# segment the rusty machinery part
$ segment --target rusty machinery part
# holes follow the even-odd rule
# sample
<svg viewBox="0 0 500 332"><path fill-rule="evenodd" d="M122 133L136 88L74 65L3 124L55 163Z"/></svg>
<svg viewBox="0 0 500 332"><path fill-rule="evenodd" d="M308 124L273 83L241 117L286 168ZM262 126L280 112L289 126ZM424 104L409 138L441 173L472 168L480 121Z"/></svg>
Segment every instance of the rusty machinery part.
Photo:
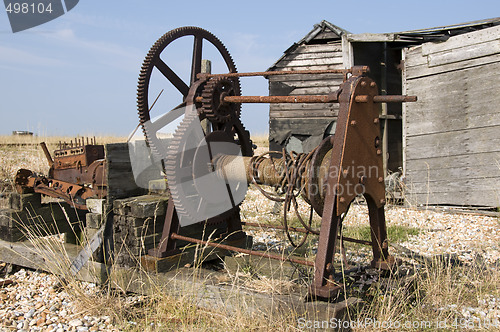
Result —
<svg viewBox="0 0 500 332"><path fill-rule="evenodd" d="M17 172L15 179L16 190L20 193L32 191L56 198L60 198L64 200L69 204L79 209L87 209L85 200L89 198L105 198L107 194L106 172L105 168L104 149L104 145L97 145L85 144L83 138L79 140L75 139L75 145L63 143L59 145L67 147L55 151L53 160L44 142L40 144L44 152L50 167L48 172L48 176L39 175L29 170L21 169Z"/></svg>
<svg viewBox="0 0 500 332"><path fill-rule="evenodd" d="M248 132L238 119L232 118L232 121L216 124L206 132L202 128L197 112L192 111L186 114L174 134L168 149L165 164L165 169L169 185L171 196L175 204L176 211L180 218L186 217L192 220L197 219L196 212L193 212L193 208L210 213L220 205L211 185L217 185L200 181L201 178L215 170L209 165L216 156L223 153L236 155L241 154L249 157L253 155L252 144ZM234 216L239 210L238 204L233 204L231 209L219 215L214 215L206 221L210 224L216 224L230 216ZM239 187L238 195L245 195L247 187L246 183ZM217 148L217 143L233 143L224 145L224 152ZM229 188L228 193L232 198Z"/></svg>
<svg viewBox="0 0 500 332"><path fill-rule="evenodd" d="M139 76L137 92L137 103L139 118L146 138L155 153L159 153L161 157L165 157L162 153L161 148L156 146L160 143L156 136L157 131L169 123L169 122L164 123L163 117L147 126L146 123L152 120L150 114L152 103L150 103L148 95L150 86L151 74L155 68L177 89L182 97L182 103L176 109L181 108L186 105L186 99L192 86L197 79L197 75L201 72L202 52L203 41L209 42L218 50L224 61L229 73L236 73L237 69L231 56L221 41L215 36L206 30L196 27L182 27L170 31L166 33L156 41L149 51L143 62ZM187 36L193 36L194 40L191 64L190 82L185 82L159 57L165 48L177 39ZM238 78L232 78L234 83L233 87L235 95L240 95L241 90ZM198 96L201 97L201 90Z"/></svg>
<svg viewBox="0 0 500 332"><path fill-rule="evenodd" d="M308 201L316 213L320 216L322 216L324 206L325 188L327 186L328 178L328 168L329 164L328 162L331 158L331 154L333 147L334 136L329 136L322 141L314 150L311 158L307 180L310 189L307 194Z"/></svg>
<svg viewBox="0 0 500 332"><path fill-rule="evenodd" d="M319 230L312 228L313 211L318 209L320 217L324 204L324 199L327 186L329 165L331 157L333 136L324 139L320 145L308 153L290 153L270 151L250 158L244 156L242 163L246 168L245 174L231 166L232 162L240 157L228 155L216 156L215 167L220 178L227 177L241 178L245 177L249 183L253 183L256 187L266 198L283 204L283 224L280 229L283 229L292 246L299 247L304 244L309 234L319 235ZM291 209L304 228L299 233L305 234L299 242L295 242L289 231L296 232L297 229L288 225L290 209ZM297 199L299 195L311 206L308 221L299 213L299 205ZM263 185L274 187L274 192L264 190ZM341 216L342 220L348 212L346 211ZM225 173L220 173L223 168Z"/></svg>
<svg viewBox="0 0 500 332"><path fill-rule="evenodd" d="M321 214L324 204L325 191L332 146L333 136L325 139L319 146L308 153L290 153L270 151L251 158L245 158L243 162L246 166L246 174L247 181L253 183L260 192L267 198L274 201L283 203L283 229L292 246L299 247L304 244L309 233L319 235L319 230L312 228L313 209ZM288 214L291 209L304 228L305 234L297 244L289 233L295 229L288 225ZM299 194L312 207L307 221L300 215L297 198ZM231 156L221 156L217 161L216 169L226 169L235 157ZM267 191L261 186L265 184L274 188L274 192ZM233 170L232 174L237 174L238 170ZM279 153L280 157L274 157Z"/></svg>
<svg viewBox="0 0 500 332"><path fill-rule="evenodd" d="M75 208L85 210L87 209L86 203L86 199L91 198L103 198L103 192L94 190L90 187L53 179L37 174L25 169L19 169L16 175L15 180L16 189L21 193L26 192L26 188L33 189L35 193L39 193L56 198L62 199Z"/></svg>
<svg viewBox="0 0 500 332"><path fill-rule="evenodd" d="M239 95L239 91L237 83L234 79L224 78L213 78L208 81L203 89L202 96L202 108L200 110L210 122L221 123L227 122L236 117L240 117L241 104L237 103L228 103L223 101L226 96L235 96Z"/></svg>
<svg viewBox="0 0 500 332"><path fill-rule="evenodd" d="M312 229L313 211L311 207L307 224L299 212L297 198L305 189L307 185L303 180L303 175L308 167L312 152L307 154L301 153L287 153L283 150L281 154L281 158L273 158L273 153L269 152L251 158L248 173L251 181L266 198L278 202L283 202L283 229L290 243L294 247L301 247L306 241L309 233L319 234L319 231ZM302 237L300 241L296 243L290 233L290 228L288 224L288 212L292 207L296 217L307 231ZM274 183L275 193L267 192L260 185L270 182ZM301 196L307 200L307 195Z"/></svg>

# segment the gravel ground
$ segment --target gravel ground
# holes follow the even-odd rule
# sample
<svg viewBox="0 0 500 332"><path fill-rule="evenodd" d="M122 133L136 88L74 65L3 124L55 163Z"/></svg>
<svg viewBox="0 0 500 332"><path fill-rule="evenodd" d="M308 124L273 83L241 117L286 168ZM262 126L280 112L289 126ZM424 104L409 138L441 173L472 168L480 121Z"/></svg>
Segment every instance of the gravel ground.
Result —
<svg viewBox="0 0 500 332"><path fill-rule="evenodd" d="M445 254L457 255L463 262L471 262L475 260L500 266L500 217L493 217L481 215L458 213L447 213L428 210L415 209L389 205L386 209L386 218L387 226L402 226L421 229L417 236L410 235L407 241L400 243L400 245L419 254L426 256ZM282 212L277 213L275 203L261 196L256 189L251 189L247 195L248 199L243 202L242 208L243 212L242 219L248 222L281 223L282 217ZM353 204L344 220L344 227L363 225L368 225L368 212L366 206ZM263 231L259 230L250 232L255 238L257 245L265 244L268 248L281 249L284 244L279 234L274 231ZM307 218L309 209L307 204L300 204L299 213Z"/></svg>
<svg viewBox="0 0 500 332"><path fill-rule="evenodd" d="M79 310L75 302L67 292L53 290L58 280L52 275L23 269L5 278L15 283L0 287L0 331L101 331L118 330L112 323L112 319L107 316L90 316ZM489 265L493 264L500 265L500 218L465 214L455 214L431 211L418 210L400 207L387 207L386 212L387 225L399 225L421 229L418 235L409 237L409 239L400 245L422 255L430 256L438 254L453 254L458 256L460 260L466 263L479 259ZM277 223L282 218L274 203L262 197L255 189L251 189L242 207L242 219L248 222L266 222ZM457 307L441 308L438 310L454 310L470 321L484 318L500 320L500 299L485 293L483 298L478 299L479 307ZM250 230L257 247L266 248L283 249L286 245L275 231ZM366 207L354 205L345 219L345 227L368 222ZM369 261L371 256L370 250L361 250L356 253L348 253L348 261L360 263ZM95 284L82 283L83 287L90 293L98 291ZM307 205L301 204L301 213L306 217L308 212Z"/></svg>
<svg viewBox="0 0 500 332"><path fill-rule="evenodd" d="M53 288L58 284L58 278L50 274L22 269L6 278L14 283L0 288L0 318L2 331L78 331L109 331L116 330L111 323L111 318L107 316L87 316L79 310L71 296L65 290L57 291ZM82 287L90 294L97 291L95 283L82 283Z"/></svg>

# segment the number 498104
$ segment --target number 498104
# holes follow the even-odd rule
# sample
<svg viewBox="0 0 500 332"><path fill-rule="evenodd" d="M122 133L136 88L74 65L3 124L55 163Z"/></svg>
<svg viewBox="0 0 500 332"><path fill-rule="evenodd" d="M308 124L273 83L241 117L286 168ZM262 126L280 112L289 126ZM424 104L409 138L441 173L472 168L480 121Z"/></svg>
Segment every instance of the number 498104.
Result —
<svg viewBox="0 0 500 332"><path fill-rule="evenodd" d="M34 14L39 13L37 14L48 13L52 13L52 8L50 3L46 5L43 3L19 3L15 2L13 3L9 2L6 7L6 12L10 14L12 13L19 14L19 13L24 14L32 13Z"/></svg>

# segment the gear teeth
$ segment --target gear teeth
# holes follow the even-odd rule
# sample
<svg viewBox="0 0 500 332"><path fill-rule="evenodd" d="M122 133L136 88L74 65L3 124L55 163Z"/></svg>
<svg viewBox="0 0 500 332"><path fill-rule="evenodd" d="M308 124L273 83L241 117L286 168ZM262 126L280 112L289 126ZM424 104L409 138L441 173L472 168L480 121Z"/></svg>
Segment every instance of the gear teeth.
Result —
<svg viewBox="0 0 500 332"><path fill-rule="evenodd" d="M226 111L221 110L221 106L216 98L220 95L218 90L220 90L224 87L227 87L232 94L230 95L241 95L239 87L239 81L226 78L212 78L206 83L201 95L202 97L202 113L213 123L226 123L234 119L240 119L241 105L236 103L225 105ZM236 81L238 84L234 85Z"/></svg>
<svg viewBox="0 0 500 332"><path fill-rule="evenodd" d="M208 31L195 27L182 27L166 33L155 42L144 59L139 74L137 90L137 107L140 122L147 141L152 148L153 152L165 159L165 172L167 176L169 184L170 194L176 206L177 213L181 216L191 217L187 208L191 204L196 204L198 195L191 192L191 187L183 188L181 180L175 172L177 163L181 161L177 158L183 147L183 139L189 134L190 126L192 122L199 119L197 114L186 114L175 132L167 149L167 156L162 156L158 147L160 143L156 137L156 133L151 133L146 130L145 123L150 120L149 103L148 97L150 80L151 74L155 66L154 62L168 45L175 40L183 36L196 35L206 40L214 45L223 57L229 72L236 73L237 69L231 56L220 40ZM234 217L239 212L239 208L235 208L229 213L225 213L220 217L214 217L212 223L216 224L221 223ZM216 80L209 80L206 84L201 96L206 99L211 98L212 92L208 89L214 89L219 82ZM231 79L234 91L234 95L241 95L241 88L239 79ZM205 108L198 109L200 117L204 116ZM236 111L238 119L240 115L239 104ZM241 121L236 121L237 125L241 125ZM225 122L222 118L219 122Z"/></svg>
<svg viewBox="0 0 500 332"><path fill-rule="evenodd" d="M156 133L148 133L145 127L145 123L150 120L149 104L148 97L150 79L154 66L154 60L159 57L162 52L170 43L179 38L192 35L198 36L206 40L214 45L222 56L229 71L235 73L237 69L233 59L224 45L216 36L209 32L198 27L187 26L178 28L170 31L161 36L153 45L147 54L141 66L138 82L137 93L137 104L139 119L147 141L152 148L153 152L162 157L160 153L161 149L156 148L156 144L160 144L156 137ZM236 80L238 93L241 91L239 80Z"/></svg>

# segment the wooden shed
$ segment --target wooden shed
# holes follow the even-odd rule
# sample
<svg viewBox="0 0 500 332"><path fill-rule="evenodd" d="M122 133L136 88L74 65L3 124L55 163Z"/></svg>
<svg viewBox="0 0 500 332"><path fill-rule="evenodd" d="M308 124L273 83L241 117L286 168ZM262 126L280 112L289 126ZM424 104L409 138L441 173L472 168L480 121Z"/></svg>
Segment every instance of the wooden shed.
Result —
<svg viewBox="0 0 500 332"><path fill-rule="evenodd" d="M500 18L496 18L444 27L384 34L353 34L326 21L320 23L300 41L292 45L269 70L291 70L349 68L354 65L369 65L371 70L369 74L377 83L381 94L402 94L417 95L420 100L416 103L383 105L381 118L384 152L384 168L389 173L400 172L406 184L405 198L413 203L422 204L500 207L500 87L500 78L497 73L500 68ZM310 151L324 136L334 133L338 104L314 105L301 104L287 105L270 105L269 139L271 150L284 148L300 152ZM341 75L326 74L312 76L292 75L268 77L270 95L326 94L337 89L342 80Z"/></svg>

